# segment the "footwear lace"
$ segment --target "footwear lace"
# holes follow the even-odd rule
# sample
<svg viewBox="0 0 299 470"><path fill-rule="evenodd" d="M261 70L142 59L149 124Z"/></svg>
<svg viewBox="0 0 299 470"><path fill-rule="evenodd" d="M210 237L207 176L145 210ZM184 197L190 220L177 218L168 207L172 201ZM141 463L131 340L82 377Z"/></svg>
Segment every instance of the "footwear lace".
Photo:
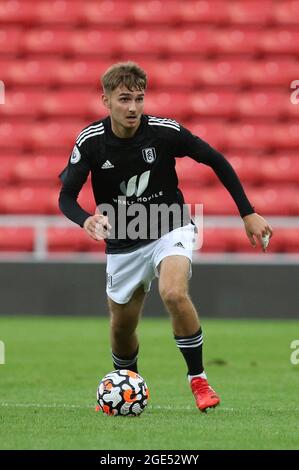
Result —
<svg viewBox="0 0 299 470"><path fill-rule="evenodd" d="M206 380L199 378L194 378L191 384L193 392L195 392L199 394L202 393L207 393L213 394L215 393Z"/></svg>

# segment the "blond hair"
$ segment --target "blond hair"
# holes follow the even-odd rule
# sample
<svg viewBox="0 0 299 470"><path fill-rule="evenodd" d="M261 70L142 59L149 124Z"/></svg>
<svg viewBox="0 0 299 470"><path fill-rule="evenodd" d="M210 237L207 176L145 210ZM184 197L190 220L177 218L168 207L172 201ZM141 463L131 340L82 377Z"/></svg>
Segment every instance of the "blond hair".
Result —
<svg viewBox="0 0 299 470"><path fill-rule="evenodd" d="M141 68L135 63L131 61L127 61L129 62L117 63L108 68L105 72L101 78L103 88L105 93L110 93L121 85L132 91L136 89L143 92L146 88L147 82L147 78L146 74L142 68Z"/></svg>

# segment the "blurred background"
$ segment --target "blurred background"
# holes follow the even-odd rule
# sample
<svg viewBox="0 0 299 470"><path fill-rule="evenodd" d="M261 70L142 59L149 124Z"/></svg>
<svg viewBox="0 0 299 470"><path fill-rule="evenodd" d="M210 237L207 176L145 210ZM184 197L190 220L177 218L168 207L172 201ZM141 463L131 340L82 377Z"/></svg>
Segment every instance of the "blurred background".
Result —
<svg viewBox="0 0 299 470"><path fill-rule="evenodd" d="M234 202L210 169L187 158L177 160L177 168L181 187L187 202L204 204L204 240L202 249L195 255L192 296L201 303L206 316L297 316L297 295L299 252L299 98L290 83L299 78L299 2L286 0L243 1L111 0L53 0L0 0L0 77L5 89L5 101L0 106L0 255L1 313L62 314L98 314L105 303L105 266L104 243L93 242L83 231L60 214L57 201L60 188L58 174L66 164L78 133L89 123L107 115L101 104L100 75L115 61L133 60L146 69L149 81L145 112L154 115L174 118L223 153L236 170L256 211L267 218L276 231L266 255L250 246ZM95 210L90 187L86 184L78 200L85 209ZM154 292L147 306L147 313L160 314L163 308Z"/></svg>

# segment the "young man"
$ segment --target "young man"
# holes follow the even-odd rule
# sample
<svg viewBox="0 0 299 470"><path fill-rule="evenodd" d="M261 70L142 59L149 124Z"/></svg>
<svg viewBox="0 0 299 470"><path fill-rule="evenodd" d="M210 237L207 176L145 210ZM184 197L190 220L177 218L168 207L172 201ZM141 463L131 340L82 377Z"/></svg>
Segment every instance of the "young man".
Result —
<svg viewBox="0 0 299 470"><path fill-rule="evenodd" d="M202 355L203 336L197 312L188 294L188 282L192 257L192 242L194 238L194 225L190 219L171 221L166 231L162 215L154 217L148 213L154 204L183 207L184 202L175 171L175 157L188 156L211 167L232 196L244 221L245 229L251 243L254 247L257 239L264 251L263 237L272 236L272 230L267 221L255 213L234 170L224 157L205 142L171 119L143 115L144 97L147 80L145 72L133 62L112 65L102 77L103 91L102 99L109 112L109 116L88 126L79 134L67 167L61 175L63 183L59 201L61 211L70 219L81 226L92 239L106 239L107 267L107 287L108 303L111 316L111 344L114 369L129 369L137 372L137 358L139 346L136 329L145 296L155 275L159 276L159 292L171 318L175 341L187 364L189 382L199 410L204 411L219 404L220 398L208 383L203 364ZM91 171L93 190L96 204L112 207L116 215L115 219L102 210L94 215L87 213L77 202L77 197L88 175ZM132 208L141 203L146 210L146 217L139 226L139 236L133 236L126 230L132 221ZM126 220L126 227L118 216L124 206L130 215ZM154 227L158 229L158 237L152 238L149 230Z"/></svg>

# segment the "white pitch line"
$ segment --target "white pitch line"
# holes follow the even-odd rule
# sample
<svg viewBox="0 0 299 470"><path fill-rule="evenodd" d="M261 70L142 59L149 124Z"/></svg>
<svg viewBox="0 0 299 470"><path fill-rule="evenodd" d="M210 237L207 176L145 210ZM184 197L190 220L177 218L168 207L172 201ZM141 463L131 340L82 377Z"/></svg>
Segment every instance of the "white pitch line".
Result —
<svg viewBox="0 0 299 470"><path fill-rule="evenodd" d="M39 408L71 408L69 409L76 408L91 408L91 406L89 405L80 405L60 404L49 404L29 403L5 403L1 402L0 405L2 407L10 407Z"/></svg>
<svg viewBox="0 0 299 470"><path fill-rule="evenodd" d="M50 404L32 403L12 403L0 402L0 407L25 408L51 408L80 409L91 410L95 408L96 403L89 405L82 405L62 404L54 403ZM148 405L147 409L155 411L155 410L188 411L192 411L196 410L196 406L181 406L183 407L167 405L165 406L157 405ZM231 408L220 406L217 407L215 412L223 411L226 412L246 412L259 411L256 407L247 408L243 407L239 408ZM283 408L276 408L275 411L278 412L292 411L293 412L299 412L299 407L295 407L291 409Z"/></svg>
<svg viewBox="0 0 299 470"><path fill-rule="evenodd" d="M9 407L32 408L55 408L78 409L93 409L96 404L92 405L82 405L60 404L55 403L51 404L29 403L10 403L0 402L0 407ZM178 407L169 405L165 406L155 405L149 405L147 409L157 410L155 409L164 410L181 411L192 410L196 409L195 406L186 406ZM233 408L229 408L219 407L223 411L237 411Z"/></svg>

